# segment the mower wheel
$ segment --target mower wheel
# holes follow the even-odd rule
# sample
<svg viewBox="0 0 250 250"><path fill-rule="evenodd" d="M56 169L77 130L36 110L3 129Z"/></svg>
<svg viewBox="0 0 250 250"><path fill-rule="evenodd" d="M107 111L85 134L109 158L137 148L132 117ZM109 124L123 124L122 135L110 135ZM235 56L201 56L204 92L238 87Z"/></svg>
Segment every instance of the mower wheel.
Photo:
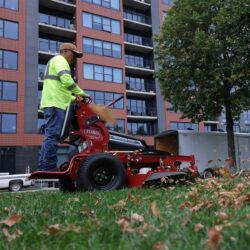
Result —
<svg viewBox="0 0 250 250"><path fill-rule="evenodd" d="M63 192L67 193L76 192L76 188L74 184L74 182L73 182L67 178L60 178L59 181L59 189Z"/></svg>
<svg viewBox="0 0 250 250"><path fill-rule="evenodd" d="M116 157L111 154L105 153L99 153L88 157L85 160L79 168L77 173L76 184L78 190L83 191L92 191L97 190L108 191L115 190L121 188L125 185L126 176L124 167L120 160Z"/></svg>

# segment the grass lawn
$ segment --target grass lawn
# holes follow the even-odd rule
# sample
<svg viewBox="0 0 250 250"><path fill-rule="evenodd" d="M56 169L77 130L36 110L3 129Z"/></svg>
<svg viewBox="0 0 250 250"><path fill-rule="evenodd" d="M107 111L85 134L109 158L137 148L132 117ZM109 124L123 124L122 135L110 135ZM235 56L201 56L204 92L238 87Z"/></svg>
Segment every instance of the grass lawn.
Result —
<svg viewBox="0 0 250 250"><path fill-rule="evenodd" d="M91 249L95 250L104 249L112 250L127 249L159 250L212 249L249 249L250 243L250 177L238 177L234 179L218 179L200 180L197 184L177 185L168 187L156 188L127 189L111 192L87 192L66 194L59 191L44 191L24 193L0 193L0 249L9 249L13 250L30 249L34 250L39 249Z"/></svg>

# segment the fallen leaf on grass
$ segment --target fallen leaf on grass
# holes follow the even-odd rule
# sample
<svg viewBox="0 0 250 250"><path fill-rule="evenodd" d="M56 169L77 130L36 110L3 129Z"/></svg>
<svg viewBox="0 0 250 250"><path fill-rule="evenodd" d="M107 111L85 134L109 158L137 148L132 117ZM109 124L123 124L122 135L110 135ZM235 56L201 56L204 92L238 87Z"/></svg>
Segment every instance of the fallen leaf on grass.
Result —
<svg viewBox="0 0 250 250"><path fill-rule="evenodd" d="M126 217L124 217L120 219L117 223L119 225L120 229L123 233L127 232L130 233L134 231L132 228L132 224L130 219Z"/></svg>
<svg viewBox="0 0 250 250"><path fill-rule="evenodd" d="M0 221L0 226L1 224L6 225L10 227L14 225L22 219L22 216L20 215L13 215L8 218L4 220Z"/></svg>
<svg viewBox="0 0 250 250"><path fill-rule="evenodd" d="M169 249L167 245L163 242L157 242L153 244L152 249L153 250L168 250Z"/></svg>
<svg viewBox="0 0 250 250"><path fill-rule="evenodd" d="M86 204L83 204L83 205L79 212L80 214L90 217L95 217L96 215L95 216L95 211L90 209Z"/></svg>
<svg viewBox="0 0 250 250"><path fill-rule="evenodd" d="M70 198L65 202L69 203L74 202L79 202L80 200L80 198L78 197L74 197L76 198Z"/></svg>
<svg viewBox="0 0 250 250"><path fill-rule="evenodd" d="M161 219L161 215L159 210L155 201L153 201L151 205L151 211L153 215L159 219Z"/></svg>
<svg viewBox="0 0 250 250"><path fill-rule="evenodd" d="M2 230L3 234L7 239L9 242L21 236L23 233L18 229L12 234L10 234L7 228L3 228Z"/></svg>
<svg viewBox="0 0 250 250"><path fill-rule="evenodd" d="M243 192L245 188L243 183L238 183L236 187L236 190L240 193L242 193Z"/></svg>
<svg viewBox="0 0 250 250"><path fill-rule="evenodd" d="M196 232L196 233L200 231L200 230L204 228L205 227L201 224L195 224L194 228L194 232Z"/></svg>
<svg viewBox="0 0 250 250"><path fill-rule="evenodd" d="M218 231L214 228L210 228L209 230L208 228L207 234L208 238L206 243L207 243L206 245L207 249L215 250L219 249L220 241L221 243L222 237L220 231Z"/></svg>
<svg viewBox="0 0 250 250"><path fill-rule="evenodd" d="M58 236L62 232L60 224L55 224L53 225L49 225L46 227L46 231L45 234L49 236Z"/></svg>
<svg viewBox="0 0 250 250"><path fill-rule="evenodd" d="M148 231L152 231L157 233L160 232L160 229L156 227L153 225L146 223L142 224L144 225L139 226L136 230L136 232L143 236L143 237L147 237L147 234L145 233L146 229Z"/></svg>
<svg viewBox="0 0 250 250"><path fill-rule="evenodd" d="M126 205L126 202L124 200L120 200L117 204L112 205L108 205L108 208L114 208L114 209L119 211L123 209Z"/></svg>
<svg viewBox="0 0 250 250"><path fill-rule="evenodd" d="M190 202L186 201L182 204L181 204L180 208L183 209L184 208L191 207L191 206Z"/></svg>
<svg viewBox="0 0 250 250"><path fill-rule="evenodd" d="M224 212L219 212L215 214L219 217L220 221L228 220L230 217L229 215Z"/></svg>
<svg viewBox="0 0 250 250"><path fill-rule="evenodd" d="M88 231L86 228L77 226L72 224L70 224L62 231L69 232L80 233L84 233Z"/></svg>
<svg viewBox="0 0 250 250"><path fill-rule="evenodd" d="M132 223L135 222L143 222L144 221L144 217L143 216L136 213L134 213L131 215L131 219Z"/></svg>
<svg viewBox="0 0 250 250"><path fill-rule="evenodd" d="M95 203L94 205L96 206L100 204L101 200L101 199L98 198Z"/></svg>

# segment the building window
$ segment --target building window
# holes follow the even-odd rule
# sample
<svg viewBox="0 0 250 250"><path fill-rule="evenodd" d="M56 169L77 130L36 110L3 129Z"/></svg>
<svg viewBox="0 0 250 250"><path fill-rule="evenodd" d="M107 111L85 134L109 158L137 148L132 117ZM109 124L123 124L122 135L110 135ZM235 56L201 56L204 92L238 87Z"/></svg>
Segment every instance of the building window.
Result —
<svg viewBox="0 0 250 250"><path fill-rule="evenodd" d="M194 123L182 122L171 122L170 125L171 129L178 130L190 130L199 131L199 129L198 124Z"/></svg>
<svg viewBox="0 0 250 250"><path fill-rule="evenodd" d="M84 79L92 80L109 82L118 83L122 83L123 81L122 73L122 69L105 66L96 65L84 63L83 70Z"/></svg>
<svg viewBox="0 0 250 250"><path fill-rule="evenodd" d="M204 126L205 132L209 132L218 131L217 124L209 123L205 123Z"/></svg>
<svg viewBox="0 0 250 250"><path fill-rule="evenodd" d="M16 159L16 147L0 147L0 172L10 172L8 173L13 174L15 173ZM1 0L0 0L0 4L1 2Z"/></svg>
<svg viewBox="0 0 250 250"><path fill-rule="evenodd" d="M82 22L83 26L92 29L101 30L107 32L109 32L115 34L121 34L120 21L119 21L112 19L84 12L82 15Z"/></svg>
<svg viewBox="0 0 250 250"><path fill-rule="evenodd" d="M16 114L10 114L4 113L0 113L0 133L7 133L11 134L16 133L16 124L17 118Z"/></svg>
<svg viewBox="0 0 250 250"><path fill-rule="evenodd" d="M0 50L0 68L5 69L12 69L17 70L18 66L17 64L18 60L18 53L16 52L4 50Z"/></svg>
<svg viewBox="0 0 250 250"><path fill-rule="evenodd" d="M71 19L64 18L56 16L50 15L43 13L39 13L39 22L42 23L48 24L64 28L75 30L74 21Z"/></svg>
<svg viewBox="0 0 250 250"><path fill-rule="evenodd" d="M128 122L128 134L131 135L141 135L148 136L153 135L157 133L156 130L155 125L151 122Z"/></svg>
<svg viewBox="0 0 250 250"><path fill-rule="evenodd" d="M121 49L122 51L122 46L119 44L108 42L100 40L96 40L89 38L85 38L84 36L83 40L83 44L84 52L87 53L99 55L104 56L112 57L117 58L121 58L122 56Z"/></svg>
<svg viewBox="0 0 250 250"><path fill-rule="evenodd" d="M18 10L18 0L0 0L0 7L1 7L13 10Z"/></svg>
<svg viewBox="0 0 250 250"><path fill-rule="evenodd" d="M15 82L4 81L0 81L0 100L16 101L17 99L17 83Z"/></svg>
<svg viewBox="0 0 250 250"><path fill-rule="evenodd" d="M125 133L125 121L122 119L117 119L116 122L117 120L117 124L113 126L113 125L108 124L106 125L109 130L118 132L123 133Z"/></svg>
<svg viewBox="0 0 250 250"><path fill-rule="evenodd" d="M123 96L123 94L110 92L95 91L89 90L85 90L86 93L90 95L94 102L94 103L103 105L107 105L108 104L115 100L116 100L122 96ZM122 109L124 108L124 104L123 97L122 99L114 103L111 107L111 108L118 109Z"/></svg>
<svg viewBox="0 0 250 250"><path fill-rule="evenodd" d="M86 2L101 6L107 8L113 9L115 10L119 10L120 8L119 3L120 5L120 0L83 0L81 1Z"/></svg>
<svg viewBox="0 0 250 250"><path fill-rule="evenodd" d="M12 39L18 39L18 23L16 22L9 21L1 19L0 20L0 37L2 37Z"/></svg>
<svg viewBox="0 0 250 250"><path fill-rule="evenodd" d="M49 39L39 38L39 50L42 51L52 53L57 53L59 50L60 45L64 42L60 41L54 40Z"/></svg>

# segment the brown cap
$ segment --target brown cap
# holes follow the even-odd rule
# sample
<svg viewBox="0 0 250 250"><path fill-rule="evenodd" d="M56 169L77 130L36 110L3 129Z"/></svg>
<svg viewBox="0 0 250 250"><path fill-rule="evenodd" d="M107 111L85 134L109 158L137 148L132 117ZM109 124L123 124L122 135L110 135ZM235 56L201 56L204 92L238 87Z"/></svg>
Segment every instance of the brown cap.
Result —
<svg viewBox="0 0 250 250"><path fill-rule="evenodd" d="M77 50L76 46L74 44L70 43L64 43L60 45L60 51L63 50L70 50L74 53L76 57L81 58L83 55L83 53Z"/></svg>

